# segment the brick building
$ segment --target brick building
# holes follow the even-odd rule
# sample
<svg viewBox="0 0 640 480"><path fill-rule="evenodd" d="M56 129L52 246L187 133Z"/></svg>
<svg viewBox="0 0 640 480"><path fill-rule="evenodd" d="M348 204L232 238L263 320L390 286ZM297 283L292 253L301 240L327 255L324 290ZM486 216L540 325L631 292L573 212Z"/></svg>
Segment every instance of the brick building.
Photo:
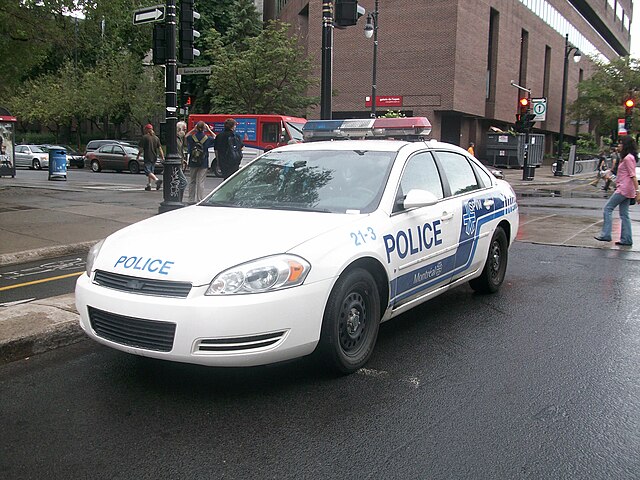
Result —
<svg viewBox="0 0 640 480"><path fill-rule="evenodd" d="M378 23L377 96L401 98L401 106L390 108L415 116L427 116L433 125L432 137L463 146L474 140L482 156L485 133L492 126L507 128L514 123L520 92L510 82L530 88L533 98L547 98L546 121L536 123L534 132L546 134L546 152L551 153L553 140L559 131L565 43L565 34L569 35L569 43L584 52L580 63L572 62L573 50L569 55L567 91L567 106L577 97L577 83L591 74L593 65L585 54L610 59L629 54L633 4L631 0L379 0ZM332 118L368 117L371 108L365 105L365 97L371 96L373 50L373 41L364 37L365 16L356 26L333 30L333 81ZM315 64L318 78L321 72L322 20L322 0L264 0L264 19L278 18L291 24ZM564 133L568 142L579 132L588 132L588 125L577 123L567 116ZM368 13L374 10L375 0L359 0ZM310 118L319 118L320 108L309 113ZM383 114L387 108L378 105L377 114ZM310 94L320 96L320 86Z"/></svg>

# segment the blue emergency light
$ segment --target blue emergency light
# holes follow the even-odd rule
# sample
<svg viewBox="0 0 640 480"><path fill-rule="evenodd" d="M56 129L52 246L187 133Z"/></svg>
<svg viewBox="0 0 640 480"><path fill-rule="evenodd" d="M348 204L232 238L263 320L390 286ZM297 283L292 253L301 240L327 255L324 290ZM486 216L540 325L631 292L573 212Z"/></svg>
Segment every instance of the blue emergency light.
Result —
<svg viewBox="0 0 640 480"><path fill-rule="evenodd" d="M303 126L303 141L333 140L344 139L384 139L417 140L423 139L431 133L431 125L427 117L407 117L403 118L350 119L340 120L310 120Z"/></svg>

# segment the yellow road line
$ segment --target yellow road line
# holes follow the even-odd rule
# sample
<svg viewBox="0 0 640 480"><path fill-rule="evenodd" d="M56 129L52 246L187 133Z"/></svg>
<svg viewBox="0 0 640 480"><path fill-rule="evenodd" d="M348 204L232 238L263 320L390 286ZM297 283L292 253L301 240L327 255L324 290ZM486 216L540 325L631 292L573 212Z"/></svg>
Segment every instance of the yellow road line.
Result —
<svg viewBox="0 0 640 480"><path fill-rule="evenodd" d="M59 276L42 279L32 281L19 284L2 287L0 287L0 291L4 291L8 290L27 286L37 284L48 282L81 275L85 271L81 271Z"/></svg>

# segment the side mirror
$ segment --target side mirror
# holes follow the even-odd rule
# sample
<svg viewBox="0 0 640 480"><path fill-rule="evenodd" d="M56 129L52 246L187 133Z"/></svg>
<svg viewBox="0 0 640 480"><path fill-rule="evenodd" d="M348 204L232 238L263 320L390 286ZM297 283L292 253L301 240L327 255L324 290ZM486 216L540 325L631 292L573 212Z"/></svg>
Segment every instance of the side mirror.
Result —
<svg viewBox="0 0 640 480"><path fill-rule="evenodd" d="M504 175L502 171L498 170L491 170L492 175L496 178L499 179L503 180L504 179Z"/></svg>
<svg viewBox="0 0 640 480"><path fill-rule="evenodd" d="M424 190L416 189L411 189L407 194L404 200L403 205L405 209L409 209L419 207L435 205L439 201L437 197L432 193Z"/></svg>

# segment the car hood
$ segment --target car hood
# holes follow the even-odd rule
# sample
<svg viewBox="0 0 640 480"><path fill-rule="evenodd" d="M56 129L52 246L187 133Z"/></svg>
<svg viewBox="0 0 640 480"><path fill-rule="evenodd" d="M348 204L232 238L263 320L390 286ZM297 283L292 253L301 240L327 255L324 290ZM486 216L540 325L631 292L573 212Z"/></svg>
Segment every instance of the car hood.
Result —
<svg viewBox="0 0 640 480"><path fill-rule="evenodd" d="M95 269L138 277L190 282L194 285L208 285L215 275L228 268L260 257L287 252L298 245L325 233L355 221L361 215L318 213L196 206L192 206L153 217L129 226L113 234L106 239L94 264Z"/></svg>

